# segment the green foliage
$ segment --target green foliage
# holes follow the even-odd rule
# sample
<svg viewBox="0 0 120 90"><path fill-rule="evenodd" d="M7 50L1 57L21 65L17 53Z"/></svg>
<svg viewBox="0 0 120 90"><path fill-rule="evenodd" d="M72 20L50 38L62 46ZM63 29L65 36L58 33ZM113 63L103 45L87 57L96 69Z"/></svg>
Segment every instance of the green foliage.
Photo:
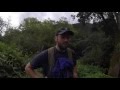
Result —
<svg viewBox="0 0 120 90"><path fill-rule="evenodd" d="M111 76L104 74L103 69L97 66L89 65L85 65L80 63L80 61L78 61L77 64L78 72L79 78L113 78Z"/></svg>
<svg viewBox="0 0 120 90"><path fill-rule="evenodd" d="M56 22L52 20L48 19L49 20L45 20L42 22L40 21L35 18L28 18L24 19L24 20L19 27L20 28L9 28L6 32L4 37L4 41L8 44L13 44L13 43L17 45L19 49L21 49L25 54L32 55L36 53L37 52L39 52L52 46L55 44L54 40L55 32L60 28L65 26L71 28L72 28L72 25L71 25L66 21L64 19L60 19L60 21L56 21Z"/></svg>
<svg viewBox="0 0 120 90"><path fill-rule="evenodd" d="M109 64L109 62L111 58L111 54L114 50L115 40L119 41L119 33L117 34L116 35L117 31L116 24L111 16L115 13L97 12L83 12L79 13L78 14L78 18L81 23L70 25L66 18L62 17L59 21L50 20L50 19L45 20L42 22L35 18L27 18L23 20L18 28L11 27L7 28L4 36L0 36L0 47L0 66L1 68L0 73L4 73L0 75L2 76L0 77L26 77L24 74L24 66L32 57L35 54L44 50L54 45L55 45L54 39L55 33L59 28L63 27L67 27L71 29L75 34L75 35L72 40L71 46L76 52L78 56L80 63L78 61L78 65L79 73L80 77L89 77L94 78L110 77L103 74L108 70ZM120 48L120 44L116 44L115 48L119 53ZM90 20L93 20L93 24L89 24ZM112 30L116 30L114 33ZM106 16L106 18L103 17ZM112 35L113 32L114 34ZM27 58L29 57L30 59Z"/></svg>
<svg viewBox="0 0 120 90"><path fill-rule="evenodd" d="M98 28L98 30L93 31L92 29L94 28L91 28L88 32L86 29L86 32L81 32L81 30L78 32L80 32L80 36L78 40L74 42L73 46L77 48L75 49L80 51L78 51L79 53L80 56L81 54L81 59L82 59L81 63L85 64L96 65L106 68L110 67L109 66L110 56L108 55L112 52L110 51L112 48L111 39L108 37L106 37L104 32Z"/></svg>
<svg viewBox="0 0 120 90"><path fill-rule="evenodd" d="M14 46L9 46L1 42L0 43L0 68L1 66L0 71L0 77L4 77L8 78L6 77L11 78L11 77L14 78L19 78L24 76L24 69L25 61L27 61L28 57L21 54L23 53Z"/></svg>
<svg viewBox="0 0 120 90"><path fill-rule="evenodd" d="M118 43L115 47L116 52L120 52L120 43Z"/></svg>
<svg viewBox="0 0 120 90"><path fill-rule="evenodd" d="M3 30L6 25L7 25L5 21L0 17L0 35L2 35Z"/></svg>

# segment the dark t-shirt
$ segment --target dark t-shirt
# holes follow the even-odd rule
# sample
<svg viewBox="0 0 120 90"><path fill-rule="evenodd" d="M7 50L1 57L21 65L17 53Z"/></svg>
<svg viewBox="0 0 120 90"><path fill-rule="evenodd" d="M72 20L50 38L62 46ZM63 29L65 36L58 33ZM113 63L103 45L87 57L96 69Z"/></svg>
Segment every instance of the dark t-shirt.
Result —
<svg viewBox="0 0 120 90"><path fill-rule="evenodd" d="M31 62L30 63L32 67L32 69L34 69L41 68L42 66L43 70L43 74L46 76L48 72L49 68L48 61L48 50L45 50L35 56ZM55 60L57 60L57 58L62 57L67 57L68 59L68 55L67 50L64 52L62 52L58 51L55 47L55 53L54 57L55 55ZM73 53L73 59L74 67L76 64L76 56L74 52Z"/></svg>

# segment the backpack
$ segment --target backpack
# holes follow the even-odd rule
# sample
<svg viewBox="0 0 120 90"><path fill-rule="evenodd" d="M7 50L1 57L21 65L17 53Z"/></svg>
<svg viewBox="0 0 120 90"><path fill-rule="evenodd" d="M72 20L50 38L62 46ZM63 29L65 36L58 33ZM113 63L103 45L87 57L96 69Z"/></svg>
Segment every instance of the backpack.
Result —
<svg viewBox="0 0 120 90"><path fill-rule="evenodd" d="M52 47L48 49L48 58L49 70L48 74L51 78L53 76L55 78L61 78L59 77L62 72L64 74L62 76L67 78L68 76L69 78L69 72L66 73L65 71L68 67L69 68L73 67L73 63L72 50L69 48L67 48L68 58L58 58L60 59L56 61L56 64L55 62L54 53L55 47Z"/></svg>

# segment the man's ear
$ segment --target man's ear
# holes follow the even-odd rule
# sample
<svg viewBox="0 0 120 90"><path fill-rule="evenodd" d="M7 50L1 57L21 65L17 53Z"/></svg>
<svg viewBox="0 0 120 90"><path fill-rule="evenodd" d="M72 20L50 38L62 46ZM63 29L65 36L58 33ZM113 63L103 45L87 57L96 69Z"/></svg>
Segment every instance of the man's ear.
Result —
<svg viewBox="0 0 120 90"><path fill-rule="evenodd" d="M57 42L57 36L55 36L54 40L55 38L55 42Z"/></svg>

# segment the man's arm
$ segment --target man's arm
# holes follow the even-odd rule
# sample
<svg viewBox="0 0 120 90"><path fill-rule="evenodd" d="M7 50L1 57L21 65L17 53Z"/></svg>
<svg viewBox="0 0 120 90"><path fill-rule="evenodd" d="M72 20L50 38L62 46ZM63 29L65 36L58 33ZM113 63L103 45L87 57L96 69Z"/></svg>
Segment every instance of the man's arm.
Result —
<svg viewBox="0 0 120 90"><path fill-rule="evenodd" d="M31 62L30 62L26 65L25 70L28 75L33 78L36 78L43 77L43 74L38 72L37 70L36 72L37 68L43 68L43 70L45 66L49 66L47 65L48 59L48 57L47 50L44 51L38 54L33 58Z"/></svg>
<svg viewBox="0 0 120 90"><path fill-rule="evenodd" d="M78 74L77 67L75 64L73 71L73 78L78 78Z"/></svg>
<svg viewBox="0 0 120 90"><path fill-rule="evenodd" d="M72 50L73 58L74 67L73 70L73 78L78 78L78 73L77 64L77 60L78 58L74 50Z"/></svg>
<svg viewBox="0 0 120 90"><path fill-rule="evenodd" d="M25 71L30 77L35 78L40 78L40 74L33 69L32 68L31 64L29 63L28 63L25 68Z"/></svg>

